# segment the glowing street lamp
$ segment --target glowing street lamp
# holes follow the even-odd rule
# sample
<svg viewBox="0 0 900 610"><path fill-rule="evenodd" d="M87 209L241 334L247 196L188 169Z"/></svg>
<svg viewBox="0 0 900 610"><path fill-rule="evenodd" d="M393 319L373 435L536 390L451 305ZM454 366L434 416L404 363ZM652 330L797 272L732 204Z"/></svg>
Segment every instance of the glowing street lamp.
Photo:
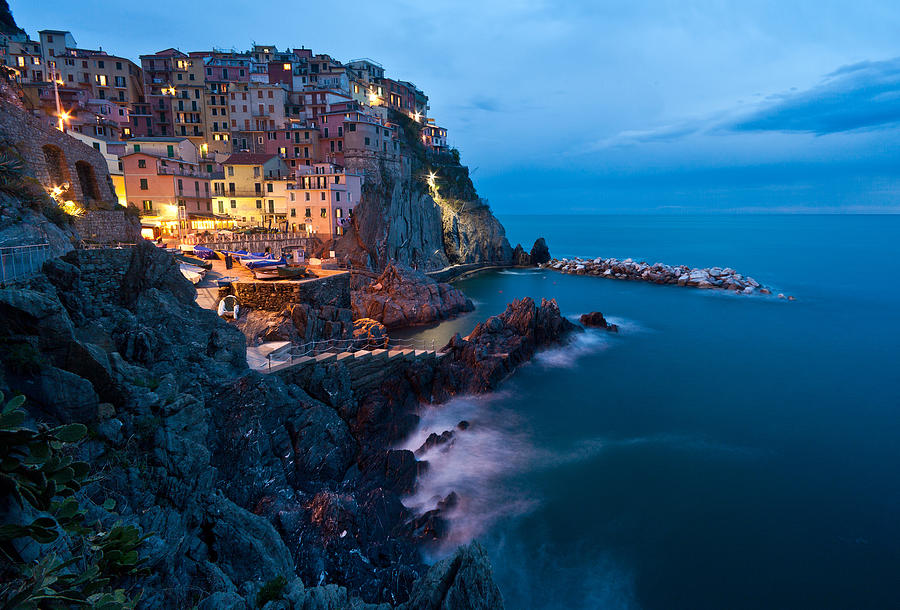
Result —
<svg viewBox="0 0 900 610"><path fill-rule="evenodd" d="M60 111L58 114L58 129L61 131L65 131L65 124L70 120L71 116L67 111Z"/></svg>

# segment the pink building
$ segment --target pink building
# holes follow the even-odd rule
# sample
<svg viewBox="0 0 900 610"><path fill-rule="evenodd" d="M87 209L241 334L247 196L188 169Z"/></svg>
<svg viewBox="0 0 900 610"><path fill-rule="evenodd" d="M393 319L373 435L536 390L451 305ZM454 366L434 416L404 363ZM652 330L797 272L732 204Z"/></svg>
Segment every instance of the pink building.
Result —
<svg viewBox="0 0 900 610"><path fill-rule="evenodd" d="M303 167L298 170L295 184L288 184L287 219L289 231L306 231L323 239L328 239L342 235L361 197L362 175L346 172L343 167L329 163L318 163L309 167Z"/></svg>

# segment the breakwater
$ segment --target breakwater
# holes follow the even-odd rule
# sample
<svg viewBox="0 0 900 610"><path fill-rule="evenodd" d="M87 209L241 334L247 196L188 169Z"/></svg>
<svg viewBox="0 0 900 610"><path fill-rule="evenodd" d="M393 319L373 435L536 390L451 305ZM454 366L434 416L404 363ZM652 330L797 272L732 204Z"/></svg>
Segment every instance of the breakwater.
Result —
<svg viewBox="0 0 900 610"><path fill-rule="evenodd" d="M620 261L614 258L603 258L585 259L577 258L552 259L539 267L571 274L596 276L601 278L650 282L658 284L667 284L707 289L727 290L740 294L772 294L772 289L763 285L749 276L743 275L730 268L713 267L709 268L693 268L683 265L669 265L657 262L652 265L642 261L637 262L629 258ZM778 293L778 298L794 300L794 297Z"/></svg>

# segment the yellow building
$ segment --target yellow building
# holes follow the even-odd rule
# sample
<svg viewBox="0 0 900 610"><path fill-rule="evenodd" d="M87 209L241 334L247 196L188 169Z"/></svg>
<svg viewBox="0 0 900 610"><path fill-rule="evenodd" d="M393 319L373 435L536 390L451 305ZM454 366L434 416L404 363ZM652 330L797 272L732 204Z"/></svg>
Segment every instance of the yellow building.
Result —
<svg viewBox="0 0 900 610"><path fill-rule="evenodd" d="M277 228L278 221L283 218L287 210L285 180L290 174L289 168L278 155L254 153L235 153L224 161L224 179L215 180L213 187L213 211L218 214L229 214L237 227L268 227Z"/></svg>

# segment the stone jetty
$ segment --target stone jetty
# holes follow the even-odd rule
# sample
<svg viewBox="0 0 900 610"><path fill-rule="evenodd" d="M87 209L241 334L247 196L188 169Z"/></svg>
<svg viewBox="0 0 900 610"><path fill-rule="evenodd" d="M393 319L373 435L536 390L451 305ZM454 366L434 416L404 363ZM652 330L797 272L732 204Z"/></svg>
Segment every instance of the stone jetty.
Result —
<svg viewBox="0 0 900 610"><path fill-rule="evenodd" d="M740 294L771 294L771 289L764 286L751 277L743 275L730 268L713 267L709 268L693 268L683 265L670 265L659 263L636 262L629 258L622 260L607 258L582 259L577 257L570 259L552 259L539 267L576 275L588 275L611 279L645 281L660 284L668 284L708 289L728 290ZM795 300L778 293L779 298Z"/></svg>

